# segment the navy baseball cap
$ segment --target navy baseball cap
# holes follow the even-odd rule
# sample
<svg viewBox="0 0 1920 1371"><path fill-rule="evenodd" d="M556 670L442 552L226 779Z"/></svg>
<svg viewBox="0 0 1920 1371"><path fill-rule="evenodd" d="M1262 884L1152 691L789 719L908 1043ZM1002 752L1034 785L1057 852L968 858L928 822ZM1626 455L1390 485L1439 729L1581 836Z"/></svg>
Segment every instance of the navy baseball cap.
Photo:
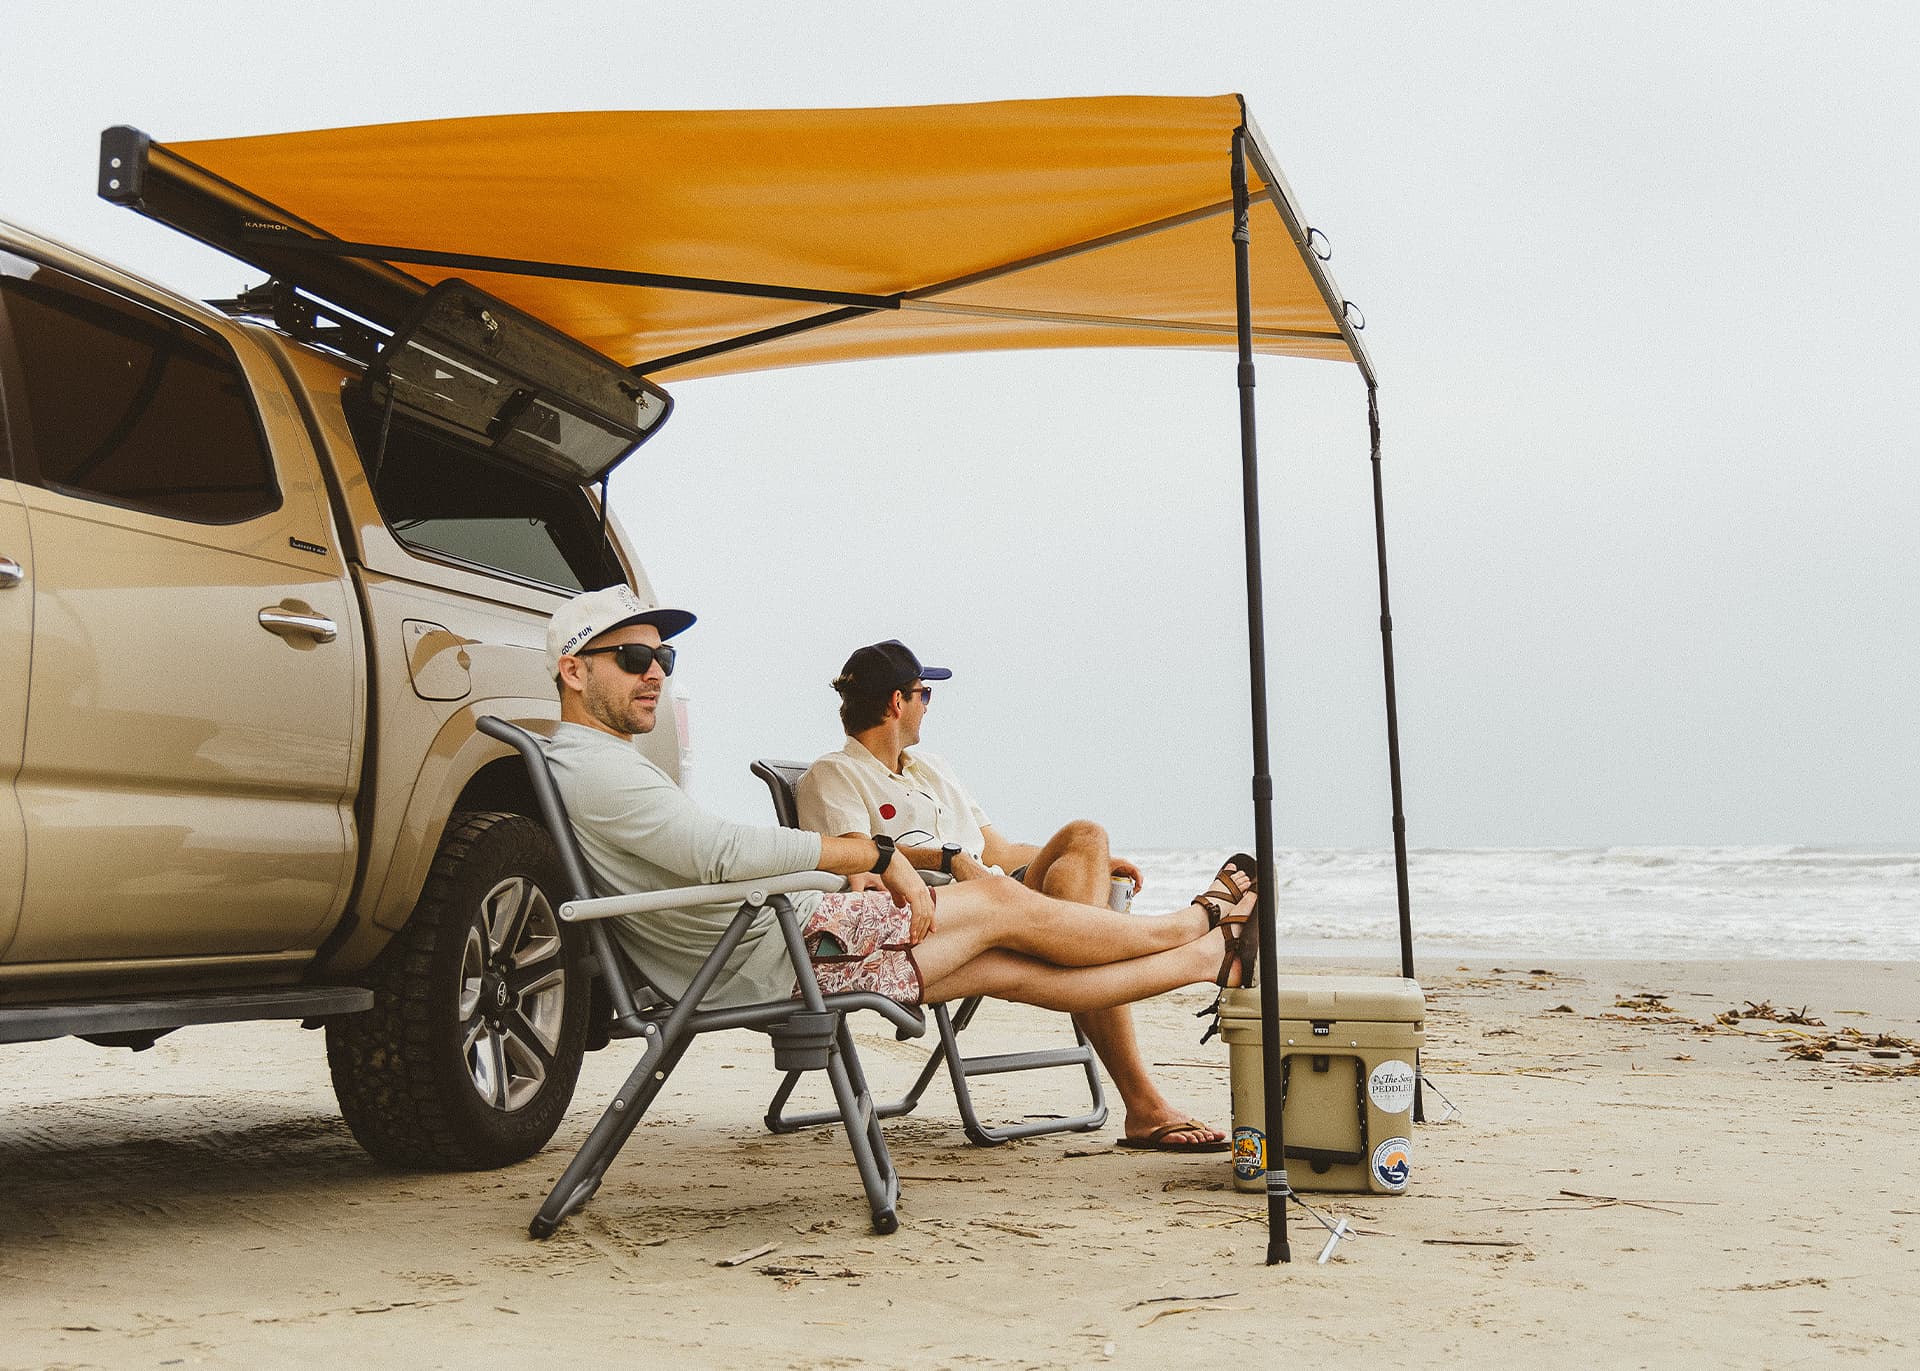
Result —
<svg viewBox="0 0 1920 1371"><path fill-rule="evenodd" d="M947 668L924 666L900 640L887 640L857 649L847 660L832 687L841 694L872 698L886 697L916 680L933 681L950 679L953 673Z"/></svg>

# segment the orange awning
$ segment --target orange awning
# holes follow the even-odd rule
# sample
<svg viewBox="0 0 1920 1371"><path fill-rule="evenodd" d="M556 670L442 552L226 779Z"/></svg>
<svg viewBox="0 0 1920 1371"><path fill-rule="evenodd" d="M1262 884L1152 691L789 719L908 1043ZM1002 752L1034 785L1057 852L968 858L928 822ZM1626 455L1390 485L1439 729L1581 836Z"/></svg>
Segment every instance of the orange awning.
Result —
<svg viewBox="0 0 1920 1371"><path fill-rule="evenodd" d="M398 249L697 279L723 289L682 289L401 262L398 269L426 284L458 275L654 378L670 380L848 359L994 349L1105 346L1233 347L1235 320L1229 174L1230 138L1244 120L1238 96L1203 98L1113 97L847 110L588 112L452 119L170 144L166 150L338 240ZM1252 319L1257 352L1365 362L1329 276L1305 248L1305 229L1256 134L1252 173ZM733 293L740 286L858 296L857 303ZM829 315L834 322L743 345L741 339Z"/></svg>

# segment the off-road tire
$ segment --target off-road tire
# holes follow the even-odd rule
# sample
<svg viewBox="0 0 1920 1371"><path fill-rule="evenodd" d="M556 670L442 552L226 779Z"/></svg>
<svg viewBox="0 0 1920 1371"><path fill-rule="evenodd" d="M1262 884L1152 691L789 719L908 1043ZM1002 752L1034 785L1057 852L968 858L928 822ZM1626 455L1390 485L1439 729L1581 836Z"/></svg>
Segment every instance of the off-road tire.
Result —
<svg viewBox="0 0 1920 1371"><path fill-rule="evenodd" d="M571 1099L583 1056L590 998L580 939L553 916L564 896L560 866L543 826L525 815L463 811L452 816L414 913L365 975L376 1001L371 1011L330 1020L325 1034L332 1079L343 1114L356 1139L374 1158L398 1167L442 1170L476 1170L508 1165L538 1152L553 1135ZM526 908L518 949L530 955L527 969L494 973L506 965L488 936L503 910ZM499 1066L510 1048L527 1070L520 1076ZM508 982L537 976L524 1001ZM557 983L563 995L556 1012L552 991Z"/></svg>

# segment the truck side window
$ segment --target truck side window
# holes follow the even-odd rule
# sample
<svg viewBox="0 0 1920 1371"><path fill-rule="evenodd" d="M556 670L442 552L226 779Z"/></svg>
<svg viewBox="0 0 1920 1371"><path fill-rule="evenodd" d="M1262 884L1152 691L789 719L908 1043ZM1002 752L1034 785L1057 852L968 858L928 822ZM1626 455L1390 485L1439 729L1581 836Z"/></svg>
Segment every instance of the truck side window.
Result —
<svg viewBox="0 0 1920 1371"><path fill-rule="evenodd" d="M393 415L374 483L375 500L394 535L408 547L570 592L619 582L625 578L601 534L593 506L580 488L553 484L487 459L462 440L401 414ZM373 461L380 421L364 404L348 404L363 456Z"/></svg>
<svg viewBox="0 0 1920 1371"><path fill-rule="evenodd" d="M226 342L207 331L44 266L0 257L0 292L22 384L11 411L19 478L71 495L205 525L235 523L277 509L281 496L244 377Z"/></svg>

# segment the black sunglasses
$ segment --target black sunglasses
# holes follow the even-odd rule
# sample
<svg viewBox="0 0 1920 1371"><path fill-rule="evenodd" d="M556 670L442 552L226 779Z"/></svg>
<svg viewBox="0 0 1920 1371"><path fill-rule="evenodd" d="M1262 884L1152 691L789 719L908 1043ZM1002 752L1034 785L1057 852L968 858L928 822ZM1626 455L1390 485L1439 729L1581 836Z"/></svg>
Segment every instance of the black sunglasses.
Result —
<svg viewBox="0 0 1920 1371"><path fill-rule="evenodd" d="M641 643L624 644L583 649L572 655L583 657L593 655L611 655L619 669L634 676L644 675L654 663L658 662L663 675L670 676L675 667L676 649L665 644L657 646Z"/></svg>
<svg viewBox="0 0 1920 1371"><path fill-rule="evenodd" d="M924 702L930 703L932 692L932 686L923 684L917 687L909 687L903 688L902 693L909 698L917 696Z"/></svg>

